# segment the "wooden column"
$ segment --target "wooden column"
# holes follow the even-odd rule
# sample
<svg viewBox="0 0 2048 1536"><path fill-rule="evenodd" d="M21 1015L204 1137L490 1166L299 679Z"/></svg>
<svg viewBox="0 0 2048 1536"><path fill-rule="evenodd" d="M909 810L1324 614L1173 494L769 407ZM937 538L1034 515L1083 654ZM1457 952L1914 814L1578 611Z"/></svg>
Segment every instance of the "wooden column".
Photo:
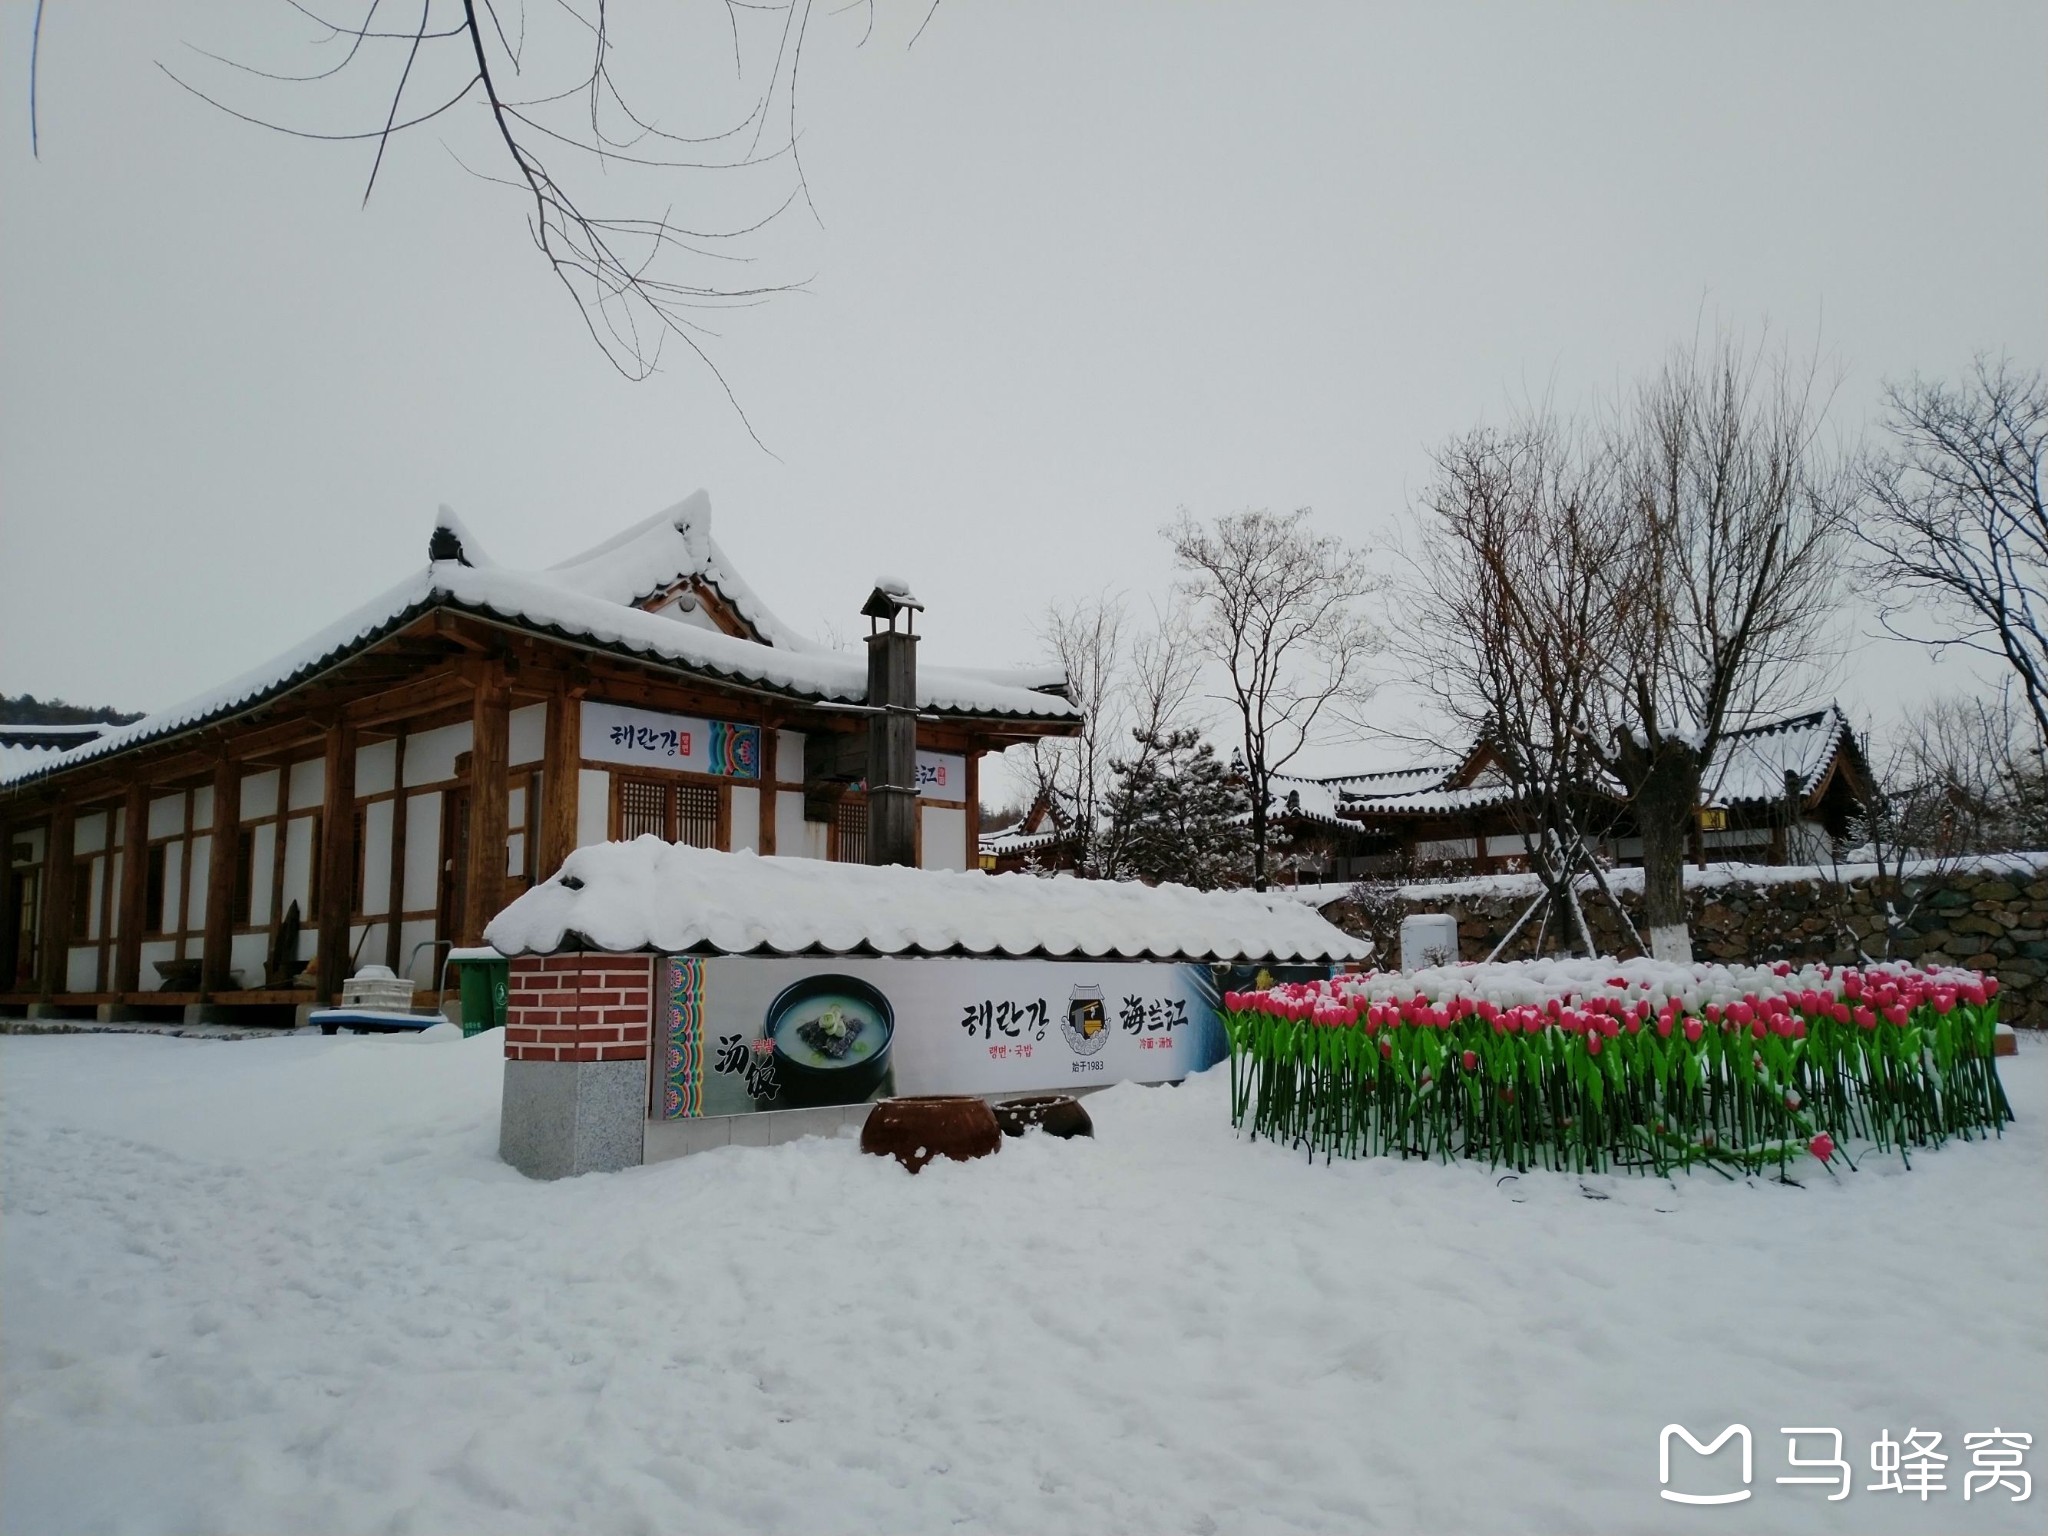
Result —
<svg viewBox="0 0 2048 1536"><path fill-rule="evenodd" d="M481 945L483 928L502 906L507 856L507 806L509 738L509 695L502 666L493 661L479 674L475 688L470 766L469 829L466 878L457 943L462 946Z"/></svg>
<svg viewBox="0 0 2048 1536"><path fill-rule="evenodd" d="M404 778L407 735L401 728L394 741L393 795L390 831L390 866L388 884L384 964L396 973L404 961L401 954L408 801Z"/></svg>
<svg viewBox="0 0 2048 1536"><path fill-rule="evenodd" d="M201 990L208 993L230 989L233 927L233 902L240 822L239 799L241 776L239 763L223 751L214 768L212 787L212 826L202 954Z"/></svg>
<svg viewBox="0 0 2048 1536"><path fill-rule="evenodd" d="M353 885L356 736L353 724L342 718L328 728L325 743L321 827L319 905L317 924L317 992L323 1001L336 1001L349 969L350 956L348 947Z"/></svg>
<svg viewBox="0 0 2048 1536"><path fill-rule="evenodd" d="M971 741L965 753L965 847L966 869L977 872L981 868L979 844L980 822L979 783L979 764L982 750Z"/></svg>
<svg viewBox="0 0 2048 1536"><path fill-rule="evenodd" d="M74 857L74 809L67 801L53 808L46 843L39 942L41 947L40 992L45 1000L68 990L68 962Z"/></svg>
<svg viewBox="0 0 2048 1536"><path fill-rule="evenodd" d="M547 699L542 789L535 868L536 881L544 881L552 877L576 846L580 807L580 696L564 689ZM534 818L529 807L529 836L535 835Z"/></svg>
<svg viewBox="0 0 2048 1536"><path fill-rule="evenodd" d="M15 907L16 898L13 869L14 826L5 816L0 816L0 991L12 991L17 978L20 919Z"/></svg>
<svg viewBox="0 0 2048 1536"><path fill-rule="evenodd" d="M762 727L762 748L760 756L760 778L758 782L758 802L757 852L763 856L774 856L777 852L776 818L778 783L778 729L770 723Z"/></svg>
<svg viewBox="0 0 2048 1536"><path fill-rule="evenodd" d="M123 811L123 847L113 990L124 993L140 991L140 947L146 916L144 909L147 876L149 795L147 785L139 782L129 785Z"/></svg>

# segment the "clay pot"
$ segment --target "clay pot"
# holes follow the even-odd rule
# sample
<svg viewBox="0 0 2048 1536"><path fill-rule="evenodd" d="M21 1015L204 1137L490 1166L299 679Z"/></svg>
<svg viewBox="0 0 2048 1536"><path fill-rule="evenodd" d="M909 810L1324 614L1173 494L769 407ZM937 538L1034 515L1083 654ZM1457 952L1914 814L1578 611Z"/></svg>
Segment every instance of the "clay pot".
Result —
<svg viewBox="0 0 2048 1536"><path fill-rule="evenodd" d="M938 1155L962 1162L993 1154L1000 1149L1002 1135L990 1106L980 1097L946 1095L891 1098L881 1101L868 1113L859 1142L864 1153L893 1157L914 1174Z"/></svg>
<svg viewBox="0 0 2048 1536"><path fill-rule="evenodd" d="M1047 1135L1063 1139L1093 1136L1092 1120L1078 1100L1068 1095L1039 1095L1005 1101L994 1106L994 1116L1004 1135L1015 1137L1022 1136L1031 1126L1039 1126Z"/></svg>

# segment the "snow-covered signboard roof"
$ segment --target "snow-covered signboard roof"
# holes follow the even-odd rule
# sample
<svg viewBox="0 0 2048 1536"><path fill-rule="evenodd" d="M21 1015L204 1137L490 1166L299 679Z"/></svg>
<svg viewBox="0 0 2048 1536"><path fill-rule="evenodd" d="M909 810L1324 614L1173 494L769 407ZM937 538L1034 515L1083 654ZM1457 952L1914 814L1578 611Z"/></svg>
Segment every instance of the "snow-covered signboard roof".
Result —
<svg viewBox="0 0 2048 1536"><path fill-rule="evenodd" d="M494 562L452 512L444 508L429 540L427 566L286 653L216 688L64 752L15 759L0 769L0 784L31 778L227 718L316 677L437 609L466 614L485 622L797 700L858 705L867 698L867 657L811 641L778 618L736 573L710 533L709 496L702 492L551 568L522 572ZM1059 671L985 670L921 665L918 705L930 713L985 719L1064 721L1077 717ZM721 604L747 633L729 634L704 612L706 601Z"/></svg>
<svg viewBox="0 0 2048 1536"><path fill-rule="evenodd" d="M1372 946L1343 932L1311 909L1273 893L1199 891L1177 886L932 871L717 852L646 838L579 848L554 878L515 899L486 929L485 940L506 956L585 949L743 955L833 954L1245 962L1333 963L1366 959Z"/></svg>

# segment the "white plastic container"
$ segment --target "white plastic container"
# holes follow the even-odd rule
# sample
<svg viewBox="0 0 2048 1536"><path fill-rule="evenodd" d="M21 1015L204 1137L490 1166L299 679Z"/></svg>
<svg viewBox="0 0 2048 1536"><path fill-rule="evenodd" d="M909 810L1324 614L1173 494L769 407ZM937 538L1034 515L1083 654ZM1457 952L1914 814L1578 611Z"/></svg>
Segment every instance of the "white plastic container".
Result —
<svg viewBox="0 0 2048 1536"><path fill-rule="evenodd" d="M1403 971L1413 971L1434 966L1457 963L1460 957L1457 919L1451 914L1412 914L1402 920L1400 931L1401 967Z"/></svg>
<svg viewBox="0 0 2048 1536"><path fill-rule="evenodd" d="M407 1013L412 1008L415 984L411 979L399 977L383 965L369 965L342 983L342 1007Z"/></svg>

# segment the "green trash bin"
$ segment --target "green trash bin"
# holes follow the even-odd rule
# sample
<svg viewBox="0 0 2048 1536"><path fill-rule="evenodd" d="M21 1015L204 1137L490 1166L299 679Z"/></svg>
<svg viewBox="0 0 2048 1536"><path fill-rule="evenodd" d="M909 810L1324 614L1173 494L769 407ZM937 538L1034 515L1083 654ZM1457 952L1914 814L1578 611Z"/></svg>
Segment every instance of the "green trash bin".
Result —
<svg viewBox="0 0 2048 1536"><path fill-rule="evenodd" d="M449 959L458 969L462 1027L465 1038L505 1025L509 982L509 962L494 951L455 951Z"/></svg>

